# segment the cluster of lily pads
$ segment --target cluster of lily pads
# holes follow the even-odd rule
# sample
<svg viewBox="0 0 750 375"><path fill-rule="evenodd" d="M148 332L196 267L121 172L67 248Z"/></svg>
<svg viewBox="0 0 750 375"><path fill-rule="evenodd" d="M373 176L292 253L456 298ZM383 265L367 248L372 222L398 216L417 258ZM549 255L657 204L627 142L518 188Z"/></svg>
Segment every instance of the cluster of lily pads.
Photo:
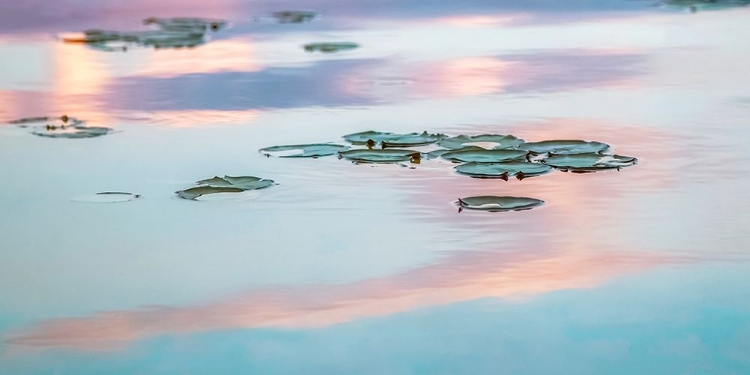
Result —
<svg viewBox="0 0 750 375"><path fill-rule="evenodd" d="M191 48L205 43L207 39L207 33L211 31L215 32L226 27L227 21L198 18L158 18L152 17L144 20L142 24L156 28L151 30L132 32L108 31L96 29L84 31L81 35L71 35L63 36L62 40L67 43L82 43L92 48L104 51L125 51L131 46L152 47L156 49L169 48Z"/></svg>
<svg viewBox="0 0 750 375"><path fill-rule="evenodd" d="M58 117L44 116L23 118L11 121L9 123L25 128L30 128L32 134L43 137L54 138L65 138L74 139L98 137L110 133L113 129L105 127L97 127L85 126L85 121L65 115Z"/></svg>
<svg viewBox="0 0 750 375"><path fill-rule="evenodd" d="M448 136L444 134L416 133L399 134L387 132L367 131L342 136L350 145L330 143L285 145L262 148L258 151L267 156L303 158L308 157L314 158L336 155L357 164L401 164L408 163L419 164L426 159L441 159L459 164L454 168L457 173L477 178L508 180L513 177L520 180L545 174L553 170L577 173L587 173L609 170L618 170L637 164L636 157L611 154L609 145L601 142L577 140L551 140L536 142L528 142L512 135L492 134ZM521 210L533 208L544 202L533 198L517 197L482 196L463 198L456 201L460 208L479 209L492 211Z"/></svg>
<svg viewBox="0 0 750 375"><path fill-rule="evenodd" d="M665 6L672 7L687 8L692 12L696 12L699 10L712 10L736 7L742 7L750 5L750 0L663 0L659 3Z"/></svg>

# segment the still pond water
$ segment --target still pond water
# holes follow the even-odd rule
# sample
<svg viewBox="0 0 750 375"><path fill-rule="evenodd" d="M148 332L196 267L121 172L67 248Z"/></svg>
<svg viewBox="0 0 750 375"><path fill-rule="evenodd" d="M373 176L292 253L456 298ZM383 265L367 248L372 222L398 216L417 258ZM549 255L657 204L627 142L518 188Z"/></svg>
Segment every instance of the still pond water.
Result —
<svg viewBox="0 0 750 375"><path fill-rule="evenodd" d="M0 374L750 374L750 68L750 8L673 5L643 0L573 1L291 1L63 0L53 3L24 0L0 3L0 249ZM475 179L455 173L451 162L438 159L403 166L354 164L331 156L312 159L266 157L256 150L273 145L342 141L341 135L367 130L459 134L508 133L527 140L580 139L607 142L615 153L638 157L638 165L620 170L581 174L558 172L524 180ZM93 29L141 32L147 17L204 17L229 21L196 48L152 48L140 45L112 51L60 40L60 34ZM275 180L277 186L198 202L180 199L172 193L215 175L250 175ZM89 139L45 138L7 120L64 114L114 131ZM534 197L546 203L531 210L507 212L457 211L456 198L485 195ZM90 203L92 193L123 190L142 197L123 203ZM279 23L272 12L310 9L318 13L312 21ZM351 42L359 47L331 53L304 50L306 43Z"/></svg>

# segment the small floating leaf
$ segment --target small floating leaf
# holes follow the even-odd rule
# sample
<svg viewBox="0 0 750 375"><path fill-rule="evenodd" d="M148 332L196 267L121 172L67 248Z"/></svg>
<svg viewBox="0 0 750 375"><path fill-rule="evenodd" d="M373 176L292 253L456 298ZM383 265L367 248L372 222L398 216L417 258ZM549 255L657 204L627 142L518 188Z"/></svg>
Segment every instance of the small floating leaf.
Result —
<svg viewBox="0 0 750 375"><path fill-rule="evenodd" d="M317 13L310 11L280 11L272 13L272 16L277 19L278 23L299 23L308 22L314 19Z"/></svg>
<svg viewBox="0 0 750 375"><path fill-rule="evenodd" d="M380 150L376 149L371 150L367 149L357 149L345 151L339 153L340 157L358 163L395 163L409 161L418 164L421 158L421 153L411 150L399 149L384 149Z"/></svg>
<svg viewBox="0 0 750 375"><path fill-rule="evenodd" d="M528 210L541 205L545 202L538 199L522 197L500 196L475 196L473 197L459 198L457 202L460 208L476 210L483 210L493 212L513 211Z"/></svg>
<svg viewBox="0 0 750 375"><path fill-rule="evenodd" d="M274 146L261 149L258 151L269 156L284 157L317 157L333 155L341 151L347 150L350 147L336 144L302 144L300 145L288 145Z"/></svg>
<svg viewBox="0 0 750 375"><path fill-rule="evenodd" d="M368 144L369 141L378 142L385 147L409 147L426 145L434 143L444 138L444 134L430 134L426 132L421 133L415 133L399 134L388 132L366 131L364 132L354 133L342 136L345 140L353 144L362 145Z"/></svg>
<svg viewBox="0 0 750 375"><path fill-rule="evenodd" d="M524 142L523 140L511 135L485 134L473 136L461 135L455 137L451 137L443 139L438 143L439 146L450 149L459 149L469 145L487 143L492 144L490 148L499 149L516 147Z"/></svg>
<svg viewBox="0 0 750 375"><path fill-rule="evenodd" d="M544 164L531 163L527 162L513 161L515 162L495 163L482 163L470 162L456 166L455 170L459 173L468 175L472 177L481 178L496 178L507 179L513 176L520 178L531 177L540 175L549 172L552 168Z"/></svg>
<svg viewBox="0 0 750 375"><path fill-rule="evenodd" d="M537 154L548 153L559 154L599 153L605 152L609 149L609 145L599 142L593 141L591 142L579 140L549 140L551 141L531 142L523 143L517 147L521 149L530 151Z"/></svg>
<svg viewBox="0 0 750 375"><path fill-rule="evenodd" d="M324 53L330 53L343 51L355 49L359 47L359 45L355 43L349 42L341 42L339 43L314 43L306 44L302 47L308 52L313 52L318 51Z"/></svg>
<svg viewBox="0 0 750 375"><path fill-rule="evenodd" d="M569 170L575 172L592 172L601 170L614 169L631 166L637 163L637 159L633 157L617 155L603 155L596 153L584 153L580 154L560 155L551 155L541 161L552 167L566 171Z"/></svg>
<svg viewBox="0 0 750 375"><path fill-rule="evenodd" d="M63 115L59 117L44 116L23 118L14 120L7 122L10 124L21 125L23 126L31 124L41 125L53 127L57 127L76 126L82 125L84 121L76 118L70 117L66 115Z"/></svg>
<svg viewBox="0 0 750 375"><path fill-rule="evenodd" d="M471 147L467 149L460 149L443 153L442 158L450 161L462 163L467 162L494 163L504 162L513 160L524 159L528 152L524 150L514 150L500 149L494 150L478 149L474 147Z"/></svg>
<svg viewBox="0 0 750 375"><path fill-rule="evenodd" d="M119 203L131 201L137 199L142 195L125 192L101 192L88 196L84 196L71 199L75 202L98 203Z"/></svg>
<svg viewBox="0 0 750 375"><path fill-rule="evenodd" d="M262 189L273 185L274 181L251 176L228 176L220 177L216 176L212 178L203 180L197 182L198 186L175 192L180 197L185 199L194 200L203 195L219 193L237 193L250 190Z"/></svg>

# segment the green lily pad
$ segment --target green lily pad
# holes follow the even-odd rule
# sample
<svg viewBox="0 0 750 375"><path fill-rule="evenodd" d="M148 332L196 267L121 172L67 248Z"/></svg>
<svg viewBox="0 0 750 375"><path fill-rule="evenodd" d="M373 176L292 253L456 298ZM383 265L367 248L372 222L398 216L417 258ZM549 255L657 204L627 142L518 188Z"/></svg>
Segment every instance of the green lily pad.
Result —
<svg viewBox="0 0 750 375"><path fill-rule="evenodd" d="M473 136L461 135L442 139L438 142L438 146L450 149L460 149L473 144L491 144L491 149L500 149L516 147L524 142L523 140L511 135L485 134Z"/></svg>
<svg viewBox="0 0 750 375"><path fill-rule="evenodd" d="M637 163L637 159L633 157L617 155L603 155L596 153L583 153L581 154L559 155L551 155L541 161L545 164L564 171L581 172L592 172L601 170L616 169L631 166Z"/></svg>
<svg viewBox="0 0 750 375"><path fill-rule="evenodd" d="M302 144L300 145L288 145L274 146L261 149L258 151L268 156L285 157L318 157L332 155L350 148L347 146L335 144Z"/></svg>
<svg viewBox="0 0 750 375"><path fill-rule="evenodd" d="M206 42L206 34L208 30L217 31L227 26L226 21L197 18L151 18L144 19L143 24L156 26L158 30L128 32L108 31L96 29L83 31L82 35L71 35L63 36L62 40L67 43L81 43L98 50L107 51L125 51L131 46L152 47L156 49L169 48L191 48Z"/></svg>
<svg viewBox="0 0 750 375"><path fill-rule="evenodd" d="M418 164L421 160L421 153L412 150L398 149L376 149L372 150L364 149L343 151L339 153L339 157L358 163L392 163L405 162L409 161L413 163Z"/></svg>
<svg viewBox="0 0 750 375"><path fill-rule="evenodd" d="M43 137L54 138L80 139L85 138L92 138L105 135L112 131L112 128L100 127L70 126L66 127L59 127L51 126L41 129L32 131L32 134Z"/></svg>
<svg viewBox="0 0 750 375"><path fill-rule="evenodd" d="M541 205L545 202L538 199L523 197L501 196L475 196L473 197L459 198L457 202L461 210L462 209L482 210L492 212L515 211L528 210Z"/></svg>
<svg viewBox="0 0 750 375"><path fill-rule="evenodd" d="M151 17L143 20L143 25L156 25L160 30L175 31L185 33L201 34L208 30L217 31L227 26L227 22L223 20L198 18L163 18Z"/></svg>
<svg viewBox="0 0 750 375"><path fill-rule="evenodd" d="M315 52L330 53L351 50L358 48L359 46L358 44L350 42L342 42L338 43L310 43L303 46L304 50L308 52Z"/></svg>
<svg viewBox="0 0 750 375"><path fill-rule="evenodd" d="M77 126L82 125L85 121L65 115L58 117L48 116L30 117L13 120L7 123L17 125L21 127L36 126L42 125L43 126L60 127Z"/></svg>
<svg viewBox="0 0 750 375"><path fill-rule="evenodd" d="M527 156L528 152L524 150L515 150L501 149L491 150L471 148L467 149L460 149L447 152L442 154L442 158L454 162L462 163L465 162L495 163L523 159Z"/></svg>
<svg viewBox="0 0 750 375"><path fill-rule="evenodd" d="M444 134L430 134L426 132L421 133L415 133L399 134L388 132L366 131L342 136L345 140L353 144L362 145L366 145L371 142L380 143L383 148L390 147L411 147L432 144L444 138Z"/></svg>
<svg viewBox="0 0 750 375"><path fill-rule="evenodd" d="M311 11L280 11L272 13L272 16L280 23L299 23L308 22L312 20L316 17L316 13Z"/></svg>
<svg viewBox="0 0 750 375"><path fill-rule="evenodd" d="M221 177L215 176L215 177L197 182L198 186L175 192L179 197L190 200L195 200L204 195L219 193L237 193L245 191L262 189L273 185L274 181L251 176L227 176Z"/></svg>
<svg viewBox="0 0 750 375"><path fill-rule="evenodd" d="M95 203L121 203L131 201L137 199L142 195L125 192L101 192L92 195L73 198L72 201L76 202Z"/></svg>
<svg viewBox="0 0 750 375"><path fill-rule="evenodd" d="M735 7L743 7L750 4L750 0L667 0L660 2L665 5L672 7L687 8L692 12L696 12L699 10L717 10Z"/></svg>
<svg viewBox="0 0 750 375"><path fill-rule="evenodd" d="M459 173L471 176L477 178L498 178L506 180L510 177L514 176L519 179L536 176L547 173L551 170L550 166L544 164L516 161L511 162L497 163L482 163L470 162L456 166L455 170Z"/></svg>
<svg viewBox="0 0 750 375"><path fill-rule="evenodd" d="M517 147L521 149L530 151L536 154L550 153L555 154L568 154L591 153L600 153L608 151L609 145L599 142L593 141L591 142L579 140L549 140L551 141L531 142L523 143Z"/></svg>

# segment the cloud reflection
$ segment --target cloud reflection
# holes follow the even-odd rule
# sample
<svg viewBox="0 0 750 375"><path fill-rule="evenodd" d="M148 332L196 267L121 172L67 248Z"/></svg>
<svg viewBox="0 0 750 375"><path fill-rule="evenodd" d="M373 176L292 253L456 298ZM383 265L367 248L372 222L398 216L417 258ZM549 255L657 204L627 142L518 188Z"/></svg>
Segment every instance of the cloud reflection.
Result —
<svg viewBox="0 0 750 375"><path fill-rule="evenodd" d="M467 252L454 254L440 262L387 277L371 279L344 285L327 285L271 288L253 291L235 298L211 304L185 307L152 307L130 311L114 311L83 318L67 318L52 320L18 333L9 340L12 344L39 347L70 347L84 349L118 348L130 342L161 334L180 334L212 330L257 328L262 327L321 327L368 317L387 315L422 307L446 304L488 297L531 296L556 290L594 287L614 277L630 272L637 271L678 260L647 253L607 251L596 253L574 250L562 252L536 252L538 245L528 243L515 252Z"/></svg>

